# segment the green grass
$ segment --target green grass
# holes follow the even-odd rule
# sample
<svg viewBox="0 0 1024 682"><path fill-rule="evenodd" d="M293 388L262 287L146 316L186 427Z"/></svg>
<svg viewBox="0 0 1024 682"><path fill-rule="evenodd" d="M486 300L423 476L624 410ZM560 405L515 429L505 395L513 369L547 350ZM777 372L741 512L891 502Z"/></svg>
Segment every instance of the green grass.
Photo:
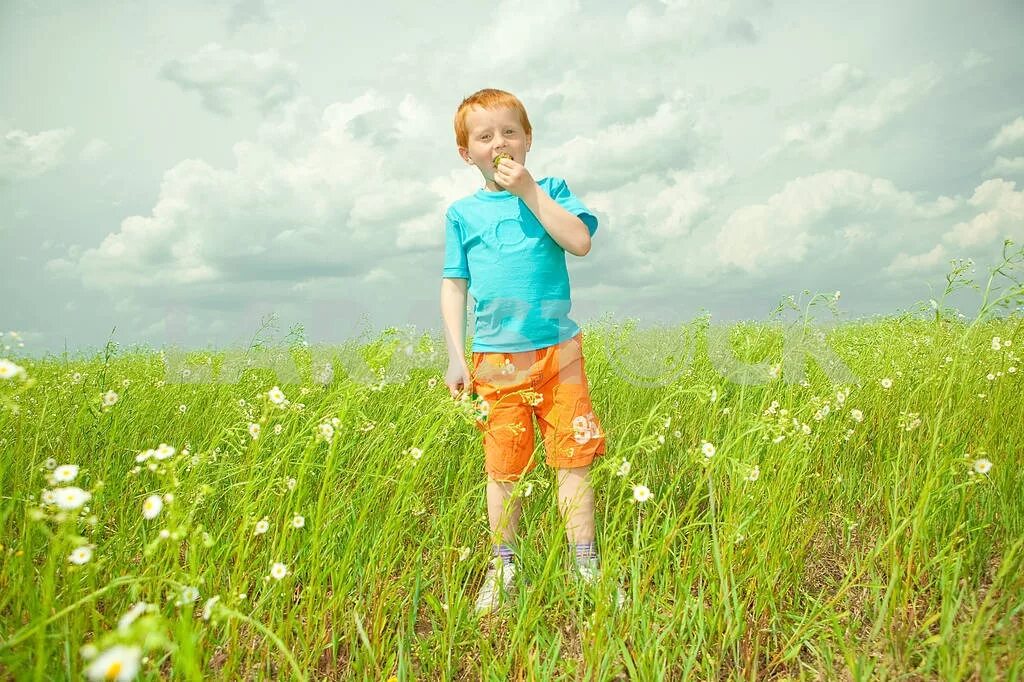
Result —
<svg viewBox="0 0 1024 682"><path fill-rule="evenodd" d="M542 464L523 481L534 483L521 520L522 574L529 580L509 609L481 623L471 609L489 554L482 453L472 414L449 398L436 339L418 338L408 356L393 330L356 350L372 369L401 357L412 366L371 387L338 373L327 386L314 381L310 348L269 349L297 365L302 381L280 386L289 402L283 409L266 398L276 376L256 366L235 383L166 383L160 354L142 350L77 360L22 360L27 376L0 383L0 483L0 671L13 679L81 679L85 643L103 650L117 641L143 647L142 679L688 679L1017 679L1023 672L1024 558L1024 427L1019 349L1024 345L1020 315L967 322L939 314L859 321L834 327L826 340L858 380L837 387L811 362L804 385L777 378L762 384L728 383L712 365L702 341L689 368L664 385L643 388L624 378L624 357L608 351L629 337L637 344L701 339L702 322L659 336L628 324L584 329L586 366L596 411L608 435L608 455L594 466L598 535L606 579L596 594L584 593L571 579L551 470ZM85 507L65 514L39 500L50 473L46 459L82 467L73 483L93 494ZM745 362L779 361L783 334L766 324L746 323L732 329L732 349ZM142 518L143 500L151 494L174 494L155 519ZM167 459L136 463L134 456L165 442L177 450ZM139 600L154 606L121 632L117 621ZM94 546L91 561L75 566L67 557L78 543ZM611 609L612 580L620 580L629 598L621 611ZM195 367L218 367L224 353L194 352ZM633 503L632 484L648 485L654 498ZM185 585L199 589L197 601L177 606ZM282 580L267 577L273 561L288 565ZM337 418L332 440L324 440L318 425ZM987 474L972 473L979 458L993 463ZM104 407L101 395L117 391L117 403ZM632 464L628 476L616 476L623 458ZM255 536L256 523L265 517L270 530ZM700 451L705 440L717 449L710 459ZM262 424L258 440L250 437L249 423Z"/></svg>

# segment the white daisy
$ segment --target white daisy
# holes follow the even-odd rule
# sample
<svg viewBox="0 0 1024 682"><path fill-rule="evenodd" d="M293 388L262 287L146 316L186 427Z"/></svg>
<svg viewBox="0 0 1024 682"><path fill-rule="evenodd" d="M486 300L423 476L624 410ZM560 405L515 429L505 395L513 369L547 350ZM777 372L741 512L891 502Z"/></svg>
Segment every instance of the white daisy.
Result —
<svg viewBox="0 0 1024 682"><path fill-rule="evenodd" d="M994 336L991 341L991 348L994 350L1000 350L1001 346L1002 346L1000 336Z"/></svg>
<svg viewBox="0 0 1024 682"><path fill-rule="evenodd" d="M288 568L286 564L279 562L272 563L270 574L271 577L277 580L281 580L288 575Z"/></svg>
<svg viewBox="0 0 1024 682"><path fill-rule="evenodd" d="M294 528L299 529L304 527L305 523L304 516L296 514L293 517L291 524Z"/></svg>
<svg viewBox="0 0 1024 682"><path fill-rule="evenodd" d="M274 386L268 393L268 397L272 403L276 404L280 404L284 402L285 396L278 386Z"/></svg>
<svg viewBox="0 0 1024 682"><path fill-rule="evenodd" d="M973 467L974 471L980 474L987 474L990 470L993 464L987 459L983 458L979 458L974 462Z"/></svg>
<svg viewBox="0 0 1024 682"><path fill-rule="evenodd" d="M701 446L701 450L703 455L707 458L713 457L716 452L716 448L712 443L704 441Z"/></svg>
<svg viewBox="0 0 1024 682"><path fill-rule="evenodd" d="M207 621L211 618L214 605L220 600L220 596L218 595L210 598L205 601L202 611L202 618Z"/></svg>
<svg viewBox="0 0 1024 682"><path fill-rule="evenodd" d="M319 435L325 439L329 441L333 438L334 432L334 427L330 423L321 423L318 427Z"/></svg>
<svg viewBox="0 0 1024 682"><path fill-rule="evenodd" d="M256 523L254 531L254 535L259 535L263 534L267 532L269 528L269 523L266 519L262 519Z"/></svg>
<svg viewBox="0 0 1024 682"><path fill-rule="evenodd" d="M77 475L79 468L77 465L68 464L59 466L53 471L53 478L55 482L65 483L73 481Z"/></svg>
<svg viewBox="0 0 1024 682"><path fill-rule="evenodd" d="M102 397L103 405L106 406L112 406L118 401L119 397L117 393L112 390L108 390Z"/></svg>
<svg viewBox="0 0 1024 682"><path fill-rule="evenodd" d="M145 519L153 519L159 514L163 507L164 502L159 495L154 494L147 497L143 504L143 509L142 514Z"/></svg>
<svg viewBox="0 0 1024 682"><path fill-rule="evenodd" d="M141 656L141 651L139 647L122 645L118 644L111 647L99 654L86 670L86 674L92 681L111 681L122 682L133 680L139 672Z"/></svg>
<svg viewBox="0 0 1024 682"><path fill-rule="evenodd" d="M633 485L633 501L641 503L645 502L653 496L651 492L647 486L641 484Z"/></svg>
<svg viewBox="0 0 1024 682"><path fill-rule="evenodd" d="M199 590L193 586L183 586L179 599L176 601L176 605L183 606L194 602L198 600L200 596Z"/></svg>
<svg viewBox="0 0 1024 682"><path fill-rule="evenodd" d="M857 409L851 409L850 414L851 418L855 421L859 423L863 421L863 414L861 410Z"/></svg>
<svg viewBox="0 0 1024 682"><path fill-rule="evenodd" d="M79 547L72 551L68 558L69 562L79 565L87 563L92 557L93 552L92 551L91 546L85 545Z"/></svg>
<svg viewBox="0 0 1024 682"><path fill-rule="evenodd" d="M143 601L139 601L130 608L118 621L118 629L124 631L128 629L135 620L147 610L148 604Z"/></svg>
<svg viewBox="0 0 1024 682"><path fill-rule="evenodd" d="M882 388L887 390L891 388L893 384L892 379L887 377L880 380L880 385L881 383Z"/></svg>
<svg viewBox="0 0 1024 682"><path fill-rule="evenodd" d="M10 379L24 374L24 368L14 363L7 359L0 359L0 379Z"/></svg>
<svg viewBox="0 0 1024 682"><path fill-rule="evenodd" d="M91 494L78 487L63 487L54 489L55 504L62 509L67 510L74 510L80 507L91 498Z"/></svg>
<svg viewBox="0 0 1024 682"><path fill-rule="evenodd" d="M249 433L253 440L255 440L259 438L261 428L259 424L255 423L250 423L248 427Z"/></svg>
<svg viewBox="0 0 1024 682"><path fill-rule="evenodd" d="M159 460L163 460L173 456L176 452L175 448L165 443L160 443L154 453L154 457Z"/></svg>

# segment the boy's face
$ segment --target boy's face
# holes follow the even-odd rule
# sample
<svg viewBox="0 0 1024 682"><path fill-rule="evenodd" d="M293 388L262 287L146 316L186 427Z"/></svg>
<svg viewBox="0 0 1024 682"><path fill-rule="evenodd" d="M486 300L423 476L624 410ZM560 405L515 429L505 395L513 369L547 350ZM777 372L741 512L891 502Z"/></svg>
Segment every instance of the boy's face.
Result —
<svg viewBox="0 0 1024 682"><path fill-rule="evenodd" d="M468 113L466 119L468 131L468 148L460 147L459 151L464 160L480 169L489 184L493 184L494 169L493 160L498 154L503 152L511 156L515 162L525 166L526 155L532 143L532 136L526 135L516 112L509 108L487 109L473 107Z"/></svg>

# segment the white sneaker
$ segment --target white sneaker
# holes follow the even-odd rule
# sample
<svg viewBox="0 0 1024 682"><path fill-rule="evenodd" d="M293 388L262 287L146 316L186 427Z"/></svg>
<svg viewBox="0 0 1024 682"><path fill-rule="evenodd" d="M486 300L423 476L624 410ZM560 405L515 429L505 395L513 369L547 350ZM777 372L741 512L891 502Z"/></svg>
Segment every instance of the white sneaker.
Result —
<svg viewBox="0 0 1024 682"><path fill-rule="evenodd" d="M583 583L590 587L594 587L600 580L601 572L598 563L596 559L588 559L575 562L577 574ZM616 607L621 607L625 601L625 594L620 585L616 585Z"/></svg>
<svg viewBox="0 0 1024 682"><path fill-rule="evenodd" d="M516 573L516 567L514 563L507 563L500 557L495 557L491 562L491 566L486 573L476 601L475 611L479 615L484 615L494 612L499 608L503 596L510 596L514 594L515 588L514 578Z"/></svg>

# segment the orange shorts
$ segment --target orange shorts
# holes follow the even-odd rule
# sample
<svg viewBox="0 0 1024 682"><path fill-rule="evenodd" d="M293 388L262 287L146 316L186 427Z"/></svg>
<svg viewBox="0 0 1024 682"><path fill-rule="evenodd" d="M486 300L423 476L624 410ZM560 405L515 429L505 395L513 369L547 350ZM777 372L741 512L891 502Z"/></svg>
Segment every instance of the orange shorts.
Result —
<svg viewBox="0 0 1024 682"><path fill-rule="evenodd" d="M536 467L534 426L532 416L536 415L543 440L547 463L554 468L570 468L586 466L606 451L605 432L594 414L585 373L581 333L562 343L538 349L513 353L474 352L472 375L474 390L481 400L480 411L487 419L478 418L475 425L483 434L486 472L493 480L514 481Z"/></svg>

